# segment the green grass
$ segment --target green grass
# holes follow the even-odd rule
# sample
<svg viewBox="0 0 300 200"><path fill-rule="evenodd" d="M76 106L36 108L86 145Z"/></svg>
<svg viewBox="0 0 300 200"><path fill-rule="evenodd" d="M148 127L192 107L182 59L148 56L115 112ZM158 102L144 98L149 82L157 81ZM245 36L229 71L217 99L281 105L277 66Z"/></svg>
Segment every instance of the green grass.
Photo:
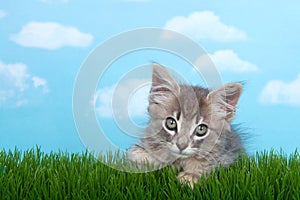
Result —
<svg viewBox="0 0 300 200"><path fill-rule="evenodd" d="M0 151L0 199L111 199L228 199L300 199L300 155L297 151L291 155L285 155L281 152L274 152L274 151L259 153L254 156L249 157L245 156L231 167L225 169L221 168L212 173L204 178L196 185L193 191L188 186L180 184L176 177L176 173L170 168L165 168L160 170L147 173L128 173L119 171L111 168L103 164L88 153L76 154L69 154L61 152L57 153L44 154L39 148L35 148L22 153L18 150L10 151Z"/></svg>

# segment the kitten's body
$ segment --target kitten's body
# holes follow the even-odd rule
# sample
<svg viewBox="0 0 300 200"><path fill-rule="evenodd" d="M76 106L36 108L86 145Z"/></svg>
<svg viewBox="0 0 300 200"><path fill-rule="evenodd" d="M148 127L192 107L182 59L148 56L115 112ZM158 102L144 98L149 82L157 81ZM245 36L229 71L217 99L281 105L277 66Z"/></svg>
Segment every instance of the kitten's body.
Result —
<svg viewBox="0 0 300 200"><path fill-rule="evenodd" d="M212 92L204 88L186 85L179 85L165 69L158 65L153 66L153 75L152 86L149 97L149 107L150 121L143 137L138 144L132 146L128 153L129 159L141 165L146 162L157 167L174 164L183 170L178 176L180 180L185 180L190 182L191 186L204 174L220 164L226 166L232 164L239 154L244 151L240 138L231 127L230 122L233 119L237 102L241 93L242 87L240 83L232 83Z"/></svg>

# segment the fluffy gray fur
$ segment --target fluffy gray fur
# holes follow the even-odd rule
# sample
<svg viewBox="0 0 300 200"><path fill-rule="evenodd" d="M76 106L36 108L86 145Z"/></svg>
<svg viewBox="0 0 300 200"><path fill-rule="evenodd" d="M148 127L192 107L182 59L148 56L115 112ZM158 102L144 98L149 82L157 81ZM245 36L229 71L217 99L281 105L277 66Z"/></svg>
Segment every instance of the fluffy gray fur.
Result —
<svg viewBox="0 0 300 200"><path fill-rule="evenodd" d="M143 137L138 144L132 146L128 152L128 158L132 161L136 162L140 166L147 162L156 167L162 167L166 165L174 165L183 170L177 175L181 182L187 182L192 186L204 174L209 172L214 168L220 165L227 166L233 163L240 153L244 151L242 143L239 136L231 127L230 122L234 117L237 103L242 91L242 85L239 83L234 83L228 84L216 90L212 91L201 87L178 84L165 68L157 64L153 65L152 85L149 97L149 104L148 111L150 116L150 120ZM169 130L165 120L170 117L176 121L176 130ZM199 125L204 126L208 127L205 135L200 137L196 134L195 130Z"/></svg>

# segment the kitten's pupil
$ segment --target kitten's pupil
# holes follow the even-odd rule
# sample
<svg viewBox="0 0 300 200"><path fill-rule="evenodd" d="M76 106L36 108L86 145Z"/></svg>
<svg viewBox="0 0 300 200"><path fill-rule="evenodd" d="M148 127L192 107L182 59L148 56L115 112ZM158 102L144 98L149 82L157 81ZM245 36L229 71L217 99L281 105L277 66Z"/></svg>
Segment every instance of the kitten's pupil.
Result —
<svg viewBox="0 0 300 200"><path fill-rule="evenodd" d="M166 128L172 131L175 131L177 128L177 124L175 119L171 117L168 117L166 120L165 124Z"/></svg>
<svg viewBox="0 0 300 200"><path fill-rule="evenodd" d="M207 125L203 124L200 124L195 130L195 135L199 137L202 137L206 135L208 129Z"/></svg>

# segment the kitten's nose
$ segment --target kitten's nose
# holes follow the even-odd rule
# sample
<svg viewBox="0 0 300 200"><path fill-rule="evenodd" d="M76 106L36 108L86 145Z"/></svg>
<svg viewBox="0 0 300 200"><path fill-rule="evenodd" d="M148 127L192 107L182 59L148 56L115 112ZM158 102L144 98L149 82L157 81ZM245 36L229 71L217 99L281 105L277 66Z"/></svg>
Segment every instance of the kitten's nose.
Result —
<svg viewBox="0 0 300 200"><path fill-rule="evenodd" d="M183 143L177 142L176 145L180 151L180 152L187 148L188 144L187 143Z"/></svg>

